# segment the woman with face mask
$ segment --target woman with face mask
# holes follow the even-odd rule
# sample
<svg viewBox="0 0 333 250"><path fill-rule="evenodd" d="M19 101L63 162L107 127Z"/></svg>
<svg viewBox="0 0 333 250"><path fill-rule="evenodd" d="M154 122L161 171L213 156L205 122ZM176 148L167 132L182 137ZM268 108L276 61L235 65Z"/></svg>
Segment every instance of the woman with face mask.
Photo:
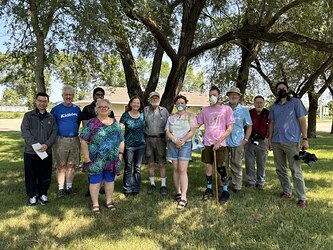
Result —
<svg viewBox="0 0 333 250"><path fill-rule="evenodd" d="M174 183L176 190L176 194L175 198L177 202L177 209L184 209L187 205L187 196L188 182L187 169L189 161L192 159L192 144L191 139L194 134L197 127L196 116L186 111L186 105L188 101L185 96L180 95L176 97L174 102L177 112L169 117L166 126L166 134L168 141L167 160L172 160L173 170L173 177Z"/></svg>

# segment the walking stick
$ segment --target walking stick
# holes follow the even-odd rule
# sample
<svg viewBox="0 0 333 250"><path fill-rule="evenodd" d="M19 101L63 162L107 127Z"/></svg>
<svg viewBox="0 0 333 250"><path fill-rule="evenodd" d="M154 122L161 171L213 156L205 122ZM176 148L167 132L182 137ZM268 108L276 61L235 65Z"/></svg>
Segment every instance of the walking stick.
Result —
<svg viewBox="0 0 333 250"><path fill-rule="evenodd" d="M217 163L216 154L216 150L214 150L214 165L215 179L215 183L216 199L216 204L218 204L218 181L217 177L218 179L217 172Z"/></svg>

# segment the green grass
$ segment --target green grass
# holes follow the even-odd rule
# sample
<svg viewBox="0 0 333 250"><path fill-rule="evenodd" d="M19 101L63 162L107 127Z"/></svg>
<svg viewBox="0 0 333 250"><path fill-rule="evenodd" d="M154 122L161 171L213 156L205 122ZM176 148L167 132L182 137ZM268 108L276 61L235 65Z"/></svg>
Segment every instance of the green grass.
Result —
<svg viewBox="0 0 333 250"><path fill-rule="evenodd" d="M23 118L23 117L26 112L16 112L4 111L0 111L0 119L12 119Z"/></svg>
<svg viewBox="0 0 333 250"><path fill-rule="evenodd" d="M73 186L80 192L75 197L66 197L62 200L56 200L56 181L54 175L49 193L50 203L45 206L26 207L26 200L22 156L23 143L18 132L0 132L0 169L1 173L0 186L1 203L0 226L0 249L333 249L333 173L332 164L333 136L326 133L318 133L318 139L310 139L311 152L315 152L320 160L310 168L304 164L303 169L307 188L308 208L303 210L296 207L296 200L282 201L276 197L281 191L273 165L271 152L267 166L267 184L264 191L254 189L244 188L244 197L238 198L232 195L231 200L223 206L218 206L213 202L202 202L201 197L205 187L204 171L198 153L194 153L194 159L189 168L189 190L188 197L189 205L187 211L176 211L176 204L173 200L172 169L168 164L168 180L169 196L165 199L161 198L157 192L150 197L145 193L148 185L147 168L143 165L143 192L137 197L126 198L121 194L122 176L117 179L114 200L117 207L116 212L103 209L101 215L93 215L89 210L91 203L84 195L87 190L87 179L84 173L77 171ZM104 204L104 197L100 196L101 204Z"/></svg>

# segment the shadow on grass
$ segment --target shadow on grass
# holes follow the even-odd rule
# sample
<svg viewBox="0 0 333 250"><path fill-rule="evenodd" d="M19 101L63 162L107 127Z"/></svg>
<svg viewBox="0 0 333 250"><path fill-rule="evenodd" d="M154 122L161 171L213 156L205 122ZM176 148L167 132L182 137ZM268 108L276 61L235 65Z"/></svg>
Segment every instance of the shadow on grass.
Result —
<svg viewBox="0 0 333 250"><path fill-rule="evenodd" d="M27 207L24 184L22 153L20 148L20 158L12 162L12 156L1 160L1 212L0 217L1 249L26 248L85 248L114 249L118 248L139 249L203 249L212 248L247 249L332 249L333 243L329 240L332 234L331 227L333 223L332 208L332 200L315 196L321 192L332 192L332 168L328 165L332 158L322 159L315 168L303 167L310 196L317 198L310 199L308 208L303 210L296 207L296 199L285 201L279 200L280 185L277 179L271 156L269 157L267 171L267 184L264 191L243 187L244 195L239 197L231 193L231 200L222 206L216 205L214 201L204 202L200 199L205 188L205 179L203 166L199 161L199 154L194 154L194 159L189 168L189 207L184 211L176 211L176 203L173 199L172 167L168 164L168 196L163 198L156 192L150 196L145 193L148 184L147 168L143 165L142 192L136 197L125 198L122 194L122 176L117 178L114 199L117 211L110 211L103 207L101 215L93 215L90 211L91 198L83 197L88 187L86 174L78 172L73 184L78 191L77 195L60 199L56 198L56 181L54 175L49 193L50 203L44 206ZM15 134L10 140L15 141L13 148L21 145ZM100 205L105 203L104 197L100 195Z"/></svg>

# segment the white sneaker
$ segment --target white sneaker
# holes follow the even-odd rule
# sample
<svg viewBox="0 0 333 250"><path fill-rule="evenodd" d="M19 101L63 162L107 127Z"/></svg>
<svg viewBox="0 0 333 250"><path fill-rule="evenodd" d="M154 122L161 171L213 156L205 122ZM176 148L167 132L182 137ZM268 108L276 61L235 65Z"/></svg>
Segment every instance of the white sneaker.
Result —
<svg viewBox="0 0 333 250"><path fill-rule="evenodd" d="M37 197L35 196L31 198L29 198L28 202L28 206L33 206L37 204Z"/></svg>
<svg viewBox="0 0 333 250"><path fill-rule="evenodd" d="M44 195L43 195L39 197L39 201L41 205L46 205L44 204L48 203L48 197Z"/></svg>

